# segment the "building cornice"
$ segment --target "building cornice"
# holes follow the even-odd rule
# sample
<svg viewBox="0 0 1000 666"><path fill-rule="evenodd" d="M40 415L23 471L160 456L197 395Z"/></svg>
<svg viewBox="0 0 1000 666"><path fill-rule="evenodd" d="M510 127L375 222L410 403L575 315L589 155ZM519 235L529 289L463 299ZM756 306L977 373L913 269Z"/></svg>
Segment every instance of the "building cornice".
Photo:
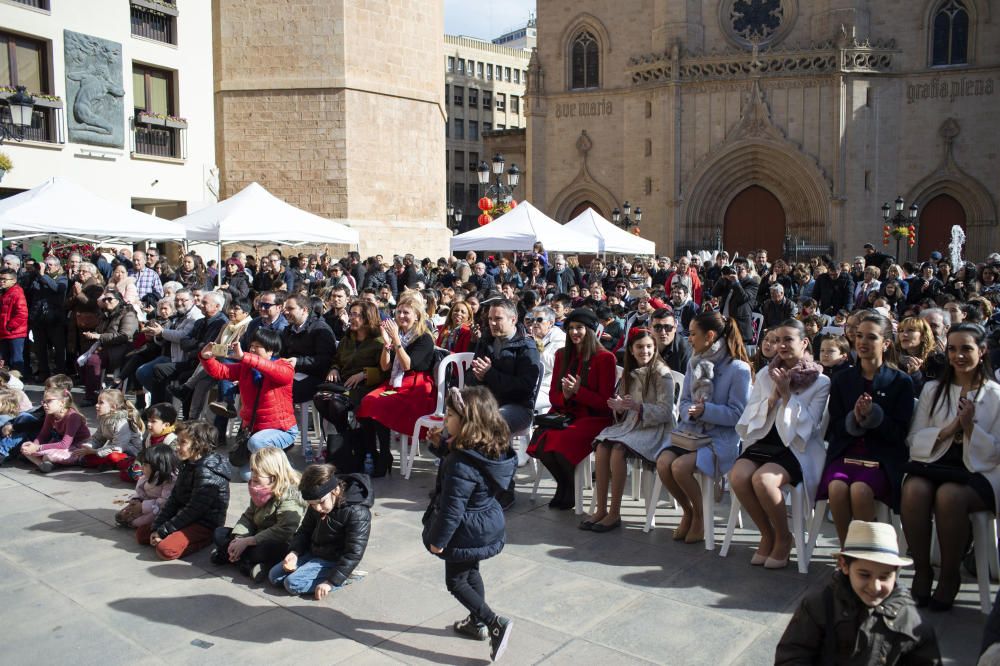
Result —
<svg viewBox="0 0 1000 666"><path fill-rule="evenodd" d="M531 51L524 49L517 49L470 37L462 36L444 35L444 42L447 48L448 45L474 49L476 50L506 56L523 60L526 65L529 60L531 55Z"/></svg>

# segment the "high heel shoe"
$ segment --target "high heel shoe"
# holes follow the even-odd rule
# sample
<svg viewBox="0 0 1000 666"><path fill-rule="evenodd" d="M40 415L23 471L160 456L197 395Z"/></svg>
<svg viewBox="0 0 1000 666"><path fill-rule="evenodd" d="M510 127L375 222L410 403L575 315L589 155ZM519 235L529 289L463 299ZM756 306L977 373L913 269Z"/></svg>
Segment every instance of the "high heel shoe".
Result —
<svg viewBox="0 0 1000 666"><path fill-rule="evenodd" d="M768 556L760 553L755 552L751 559L750 564L753 566L760 566L764 565L768 558Z"/></svg>
<svg viewBox="0 0 1000 666"><path fill-rule="evenodd" d="M767 557L763 565L765 569L782 569L787 567L789 563L789 557L787 556L782 559Z"/></svg>

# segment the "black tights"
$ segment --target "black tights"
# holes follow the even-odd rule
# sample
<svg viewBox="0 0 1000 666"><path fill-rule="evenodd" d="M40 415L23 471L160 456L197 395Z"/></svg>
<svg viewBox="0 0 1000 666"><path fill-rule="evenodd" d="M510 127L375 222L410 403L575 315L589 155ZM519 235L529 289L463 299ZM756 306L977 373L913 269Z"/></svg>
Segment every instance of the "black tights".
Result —
<svg viewBox="0 0 1000 666"><path fill-rule="evenodd" d="M561 454L552 452L543 452L538 458L557 482L557 488L551 504L555 506L569 507L575 505L575 487L574 482L575 466Z"/></svg>
<svg viewBox="0 0 1000 666"><path fill-rule="evenodd" d="M495 619L496 615L485 602L485 588L479 569L480 561L445 561L445 576L447 589L470 613L475 620L488 624L492 623Z"/></svg>

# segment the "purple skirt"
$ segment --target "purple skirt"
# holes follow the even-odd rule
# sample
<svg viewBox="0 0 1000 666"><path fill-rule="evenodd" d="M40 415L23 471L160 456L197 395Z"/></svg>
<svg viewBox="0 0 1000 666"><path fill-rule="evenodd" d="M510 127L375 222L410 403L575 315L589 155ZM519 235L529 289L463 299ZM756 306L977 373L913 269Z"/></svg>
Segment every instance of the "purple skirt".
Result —
<svg viewBox="0 0 1000 666"><path fill-rule="evenodd" d="M858 442L850 446L843 456L830 461L826 466L820 480L816 496L817 500L829 500L828 488L832 481L841 481L848 485L858 482L866 484L872 489L875 499L888 505L891 501L892 491L888 477L883 467L871 467L845 463L844 458L850 458L868 460L872 459L863 443Z"/></svg>

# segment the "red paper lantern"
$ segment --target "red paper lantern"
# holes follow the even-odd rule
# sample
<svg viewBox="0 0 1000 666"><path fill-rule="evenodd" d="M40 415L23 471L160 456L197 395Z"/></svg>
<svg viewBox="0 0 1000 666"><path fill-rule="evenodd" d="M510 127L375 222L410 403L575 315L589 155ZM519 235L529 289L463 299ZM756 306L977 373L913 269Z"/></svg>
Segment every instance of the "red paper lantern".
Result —
<svg viewBox="0 0 1000 666"><path fill-rule="evenodd" d="M509 209L513 209L515 208L517 204L516 200L514 200L512 199L509 204Z"/></svg>
<svg viewBox="0 0 1000 666"><path fill-rule="evenodd" d="M480 210L486 212L492 210L494 207L494 203L492 199L488 197L483 197L478 201L478 206Z"/></svg>
<svg viewBox="0 0 1000 666"><path fill-rule="evenodd" d="M632 229L632 233L637 236L639 236L641 232L641 231L639 227L635 227Z"/></svg>
<svg viewBox="0 0 1000 666"><path fill-rule="evenodd" d="M488 214L483 212L478 218L478 222L479 226L484 226L489 223L493 221L493 218Z"/></svg>

